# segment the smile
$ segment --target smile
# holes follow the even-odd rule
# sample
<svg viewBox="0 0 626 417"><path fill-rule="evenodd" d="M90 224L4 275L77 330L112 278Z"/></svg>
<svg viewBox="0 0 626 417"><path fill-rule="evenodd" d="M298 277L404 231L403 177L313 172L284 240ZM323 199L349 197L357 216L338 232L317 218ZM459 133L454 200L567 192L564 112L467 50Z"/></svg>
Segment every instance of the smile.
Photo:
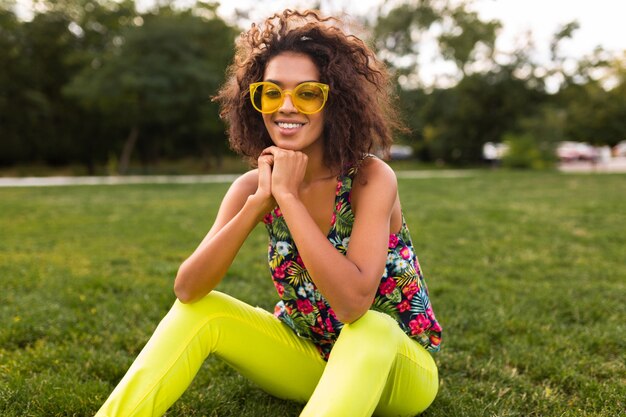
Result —
<svg viewBox="0 0 626 417"><path fill-rule="evenodd" d="M305 124L303 123L292 123L278 122L276 123L280 128L285 129L296 129L301 127Z"/></svg>

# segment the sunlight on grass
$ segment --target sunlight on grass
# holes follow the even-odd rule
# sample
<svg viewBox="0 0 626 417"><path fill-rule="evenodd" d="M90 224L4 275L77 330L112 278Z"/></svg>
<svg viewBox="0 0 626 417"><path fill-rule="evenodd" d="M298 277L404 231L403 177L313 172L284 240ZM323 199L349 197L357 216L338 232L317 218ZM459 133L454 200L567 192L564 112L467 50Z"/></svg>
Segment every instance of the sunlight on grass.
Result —
<svg viewBox="0 0 626 417"><path fill-rule="evenodd" d="M626 332L625 319L626 267L624 263L626 183L624 175L565 175L554 173L476 172L465 178L400 179L401 200L436 310L444 329L444 348L435 356L440 368L441 392L425 416L617 416L626 408ZM174 299L172 284L177 268L208 231L227 184L198 184L194 185L149 185L0 189L0 277L3 288L0 299L0 415L7 416L92 415L124 373ZM208 360L183 398L167 414L173 416L297 416L302 406L269 397L215 358ZM266 268L266 234L259 226L248 241L219 289L270 310L277 299Z"/></svg>

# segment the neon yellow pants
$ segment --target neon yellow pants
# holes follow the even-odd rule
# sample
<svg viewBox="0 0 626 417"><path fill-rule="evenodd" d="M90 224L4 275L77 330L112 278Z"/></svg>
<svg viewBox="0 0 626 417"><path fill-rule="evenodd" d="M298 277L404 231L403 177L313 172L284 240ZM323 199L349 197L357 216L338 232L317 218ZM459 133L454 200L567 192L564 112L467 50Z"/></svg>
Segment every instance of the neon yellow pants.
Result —
<svg viewBox="0 0 626 417"><path fill-rule="evenodd" d="M408 337L391 317L371 310L354 322L344 326L327 362L322 359L313 343L294 334L292 330L267 311L253 307L227 295L214 291L192 305L176 302L157 328L151 338L97 414L97 417L160 416L182 395L209 354L215 354L267 392L277 397L307 403L300 416L330 417L391 416L413 416L425 410L433 401L438 389L438 372L431 355L420 345Z"/></svg>

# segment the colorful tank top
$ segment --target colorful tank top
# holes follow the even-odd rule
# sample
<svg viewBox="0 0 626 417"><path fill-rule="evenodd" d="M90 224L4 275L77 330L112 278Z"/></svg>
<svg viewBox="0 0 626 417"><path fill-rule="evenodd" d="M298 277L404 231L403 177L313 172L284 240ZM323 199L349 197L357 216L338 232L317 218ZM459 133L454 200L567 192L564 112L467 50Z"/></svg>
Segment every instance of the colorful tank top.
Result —
<svg viewBox="0 0 626 417"><path fill-rule="evenodd" d="M274 314L300 336L313 341L323 358L327 359L343 325L336 317L328 302L317 289L300 256L279 207L277 207L263 218L269 235L268 261L274 284L281 300L275 306ZM415 254L407 226L403 218L400 232L389 236L388 254L385 269L370 309L385 313L394 318L405 333L416 340L430 352L439 351L442 330L432 310L428 290ZM352 183L356 172L354 168L338 178L334 210L328 239L337 250L345 255L349 244L354 218L350 201Z"/></svg>

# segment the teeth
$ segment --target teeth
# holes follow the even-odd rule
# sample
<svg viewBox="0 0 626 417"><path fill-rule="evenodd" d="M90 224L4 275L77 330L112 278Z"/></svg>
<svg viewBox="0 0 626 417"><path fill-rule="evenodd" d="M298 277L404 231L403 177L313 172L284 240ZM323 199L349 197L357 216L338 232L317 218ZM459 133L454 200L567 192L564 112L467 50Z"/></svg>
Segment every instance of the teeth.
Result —
<svg viewBox="0 0 626 417"><path fill-rule="evenodd" d="M277 123L279 127L287 129L294 129L302 126L304 124L298 123L287 123L279 122Z"/></svg>

